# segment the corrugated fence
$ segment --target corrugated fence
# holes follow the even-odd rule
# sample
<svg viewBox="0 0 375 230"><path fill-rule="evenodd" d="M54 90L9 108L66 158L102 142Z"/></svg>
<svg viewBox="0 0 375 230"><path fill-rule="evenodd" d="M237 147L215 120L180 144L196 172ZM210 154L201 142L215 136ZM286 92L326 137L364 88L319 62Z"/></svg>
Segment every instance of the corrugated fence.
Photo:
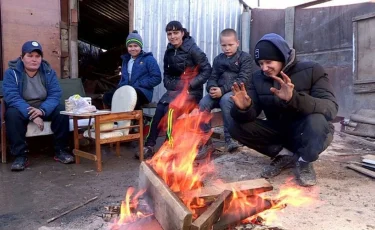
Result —
<svg viewBox="0 0 375 230"><path fill-rule="evenodd" d="M213 60L221 51L219 41L219 35L220 31L226 28L232 28L237 30L240 37L240 21L243 7L239 0L177 0L136 0L134 3L134 27L140 34L143 38L144 50L153 52L154 56L157 60L161 70L163 73L163 57L168 41L166 36L165 27L168 22L174 20L179 20L195 40L198 45L206 54L211 64ZM154 91L153 101L157 102L165 92L163 84L160 84Z"/></svg>

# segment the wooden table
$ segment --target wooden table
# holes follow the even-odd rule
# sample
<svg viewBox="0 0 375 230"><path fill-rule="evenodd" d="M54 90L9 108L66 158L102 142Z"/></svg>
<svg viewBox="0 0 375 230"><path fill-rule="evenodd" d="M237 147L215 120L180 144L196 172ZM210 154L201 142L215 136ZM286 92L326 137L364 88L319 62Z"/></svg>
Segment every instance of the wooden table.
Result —
<svg viewBox="0 0 375 230"><path fill-rule="evenodd" d="M140 161L143 161L143 114L142 110L136 110L129 112L121 112L113 113L107 110L99 110L96 112L81 114L75 114L71 112L61 111L60 113L64 115L68 115L73 118L74 134L74 148L73 152L75 156L76 165L80 163L80 157L95 161L97 165L97 171L102 171L101 145L109 143L116 143L116 155L119 156L120 154L120 142L124 142L136 140L139 140ZM79 134L78 130L79 130L78 122L79 119L90 119L94 118L95 122L94 129L89 130L90 126L88 128L87 126L88 132L95 131L95 137L90 138L95 140L95 145L96 153L94 154L90 153L80 150L79 141L80 139L85 138L83 134ZM138 120L138 125L129 126L109 129L105 131L100 131L100 124L111 122L121 121L123 120ZM127 128L138 128L138 133L134 133L118 137L114 137L102 139L100 139L100 133L126 129Z"/></svg>

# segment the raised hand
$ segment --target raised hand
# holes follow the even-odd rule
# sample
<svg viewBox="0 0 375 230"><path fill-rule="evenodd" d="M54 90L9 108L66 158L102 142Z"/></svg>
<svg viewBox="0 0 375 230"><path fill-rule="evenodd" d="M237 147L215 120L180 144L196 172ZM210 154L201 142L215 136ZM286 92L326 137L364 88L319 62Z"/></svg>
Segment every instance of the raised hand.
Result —
<svg viewBox="0 0 375 230"><path fill-rule="evenodd" d="M275 76L269 76L272 78L280 84L280 89L277 89L273 87L269 88L271 89L269 90L281 99L284 100L288 102L292 97L293 96L294 84L292 83L290 78L283 72L281 72L281 75L283 79L280 78Z"/></svg>
<svg viewBox="0 0 375 230"><path fill-rule="evenodd" d="M250 107L251 103L251 99L247 93L245 87L244 83L241 83L240 86L235 82L232 87L232 90L233 96L231 96L232 99L237 107L242 110L245 110Z"/></svg>

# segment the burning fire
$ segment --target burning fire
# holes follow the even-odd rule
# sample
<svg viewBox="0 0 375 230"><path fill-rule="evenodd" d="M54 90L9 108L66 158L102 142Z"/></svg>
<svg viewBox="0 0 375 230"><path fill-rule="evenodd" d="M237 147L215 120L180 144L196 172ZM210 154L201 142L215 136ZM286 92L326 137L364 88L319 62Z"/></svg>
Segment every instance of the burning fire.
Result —
<svg viewBox="0 0 375 230"><path fill-rule="evenodd" d="M144 190L138 191L132 198L132 196L134 192L134 188L133 187L129 187L126 193L125 201L124 199L121 203L120 213L120 217L119 220L114 225L118 226L130 223L136 222L138 219L147 217L153 215L151 214L143 214L143 213L139 211L138 204L139 197L146 191Z"/></svg>
<svg viewBox="0 0 375 230"><path fill-rule="evenodd" d="M184 88L177 98L169 106L169 113L165 117L164 121L169 122L168 131L170 135L169 141L165 142L151 160L147 161L171 189L174 192L186 191L194 189L198 189L203 186L202 182L206 174L213 171L213 166L207 163L203 164L198 167L194 167L194 162L198 152L198 148L208 140L212 132L206 133L199 132L199 124L202 122L208 122L211 118L211 113L197 113L193 115L189 115L193 109L198 107L194 99L193 101L188 92L187 80ZM195 208L200 207L205 204L202 199L186 198L182 200L188 208L194 213ZM180 115L184 115L184 119L177 119Z"/></svg>
<svg viewBox="0 0 375 230"><path fill-rule="evenodd" d="M262 199L270 199L274 200L272 207L260 213L256 216L250 217L243 221L244 223L252 222L259 217L262 219L262 224L269 225L276 223L281 211L287 206L298 207L304 207L313 205L319 203L318 194L318 187L306 188L301 187L297 185L292 182L292 178L289 178L286 183L280 186L280 191L276 196L270 197L266 197L265 195L261 194Z"/></svg>

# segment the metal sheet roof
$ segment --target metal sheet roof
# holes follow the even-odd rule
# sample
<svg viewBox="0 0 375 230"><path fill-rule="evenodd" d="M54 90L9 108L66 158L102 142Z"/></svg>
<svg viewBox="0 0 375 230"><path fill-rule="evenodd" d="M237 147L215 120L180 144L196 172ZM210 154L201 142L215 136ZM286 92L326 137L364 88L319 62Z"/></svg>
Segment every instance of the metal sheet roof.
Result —
<svg viewBox="0 0 375 230"><path fill-rule="evenodd" d="M105 1L97 0L81 0L79 3L79 39L86 42L93 44L102 48L108 49L119 45L123 44L128 33L129 23L129 17L128 0L109 0Z"/></svg>

